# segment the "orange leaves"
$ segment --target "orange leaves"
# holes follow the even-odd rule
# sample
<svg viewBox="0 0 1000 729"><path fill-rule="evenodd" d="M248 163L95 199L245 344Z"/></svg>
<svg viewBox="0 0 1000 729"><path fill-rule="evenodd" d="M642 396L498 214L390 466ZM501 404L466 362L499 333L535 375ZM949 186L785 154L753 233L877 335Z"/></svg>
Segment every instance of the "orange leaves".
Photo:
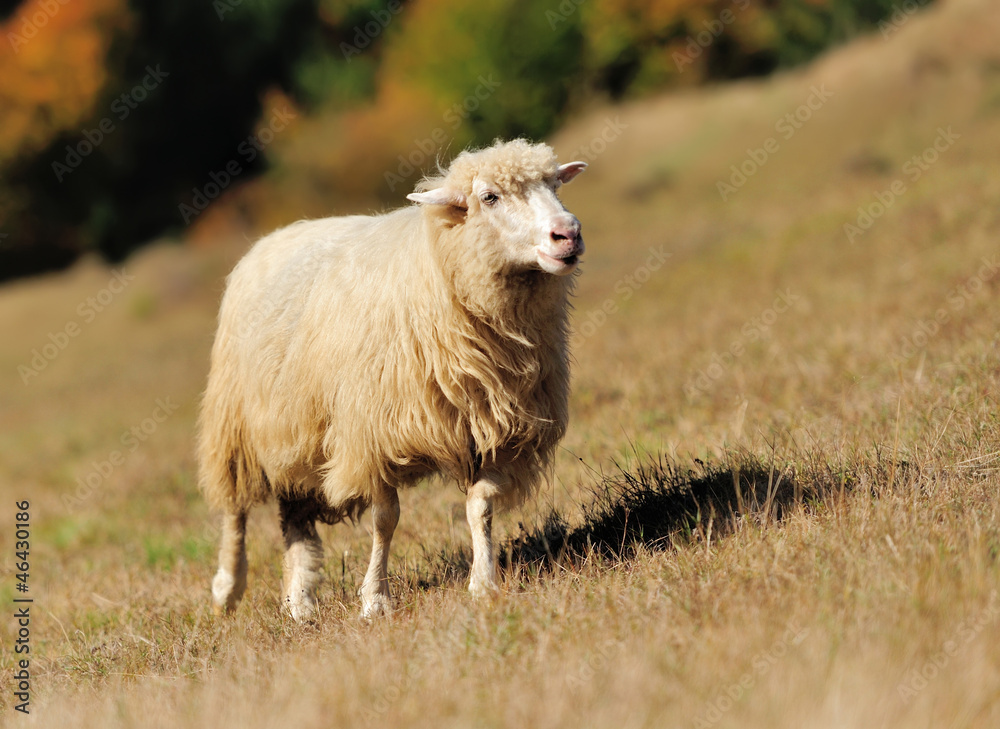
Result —
<svg viewBox="0 0 1000 729"><path fill-rule="evenodd" d="M128 16L124 0L28 0L5 22L0 25L0 103L4 107L0 119L0 165L12 157L39 149L59 132L73 127L92 107L106 80L106 56L112 38L117 31L127 26Z"/></svg>

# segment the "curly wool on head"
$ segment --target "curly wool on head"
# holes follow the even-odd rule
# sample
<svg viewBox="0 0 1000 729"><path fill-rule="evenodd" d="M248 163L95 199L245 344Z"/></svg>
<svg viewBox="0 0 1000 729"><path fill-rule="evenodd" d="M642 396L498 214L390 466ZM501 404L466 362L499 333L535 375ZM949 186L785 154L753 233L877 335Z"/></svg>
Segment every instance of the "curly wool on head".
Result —
<svg viewBox="0 0 1000 729"><path fill-rule="evenodd" d="M489 147L476 150L466 150L459 154L446 169L439 167L439 175L422 179L416 186L417 191L424 191L444 186L461 190L467 195L471 193L474 180L485 175L505 192L520 194L528 183L554 179L558 168L557 158L553 148L544 144L533 144L522 138L505 142L499 140Z"/></svg>

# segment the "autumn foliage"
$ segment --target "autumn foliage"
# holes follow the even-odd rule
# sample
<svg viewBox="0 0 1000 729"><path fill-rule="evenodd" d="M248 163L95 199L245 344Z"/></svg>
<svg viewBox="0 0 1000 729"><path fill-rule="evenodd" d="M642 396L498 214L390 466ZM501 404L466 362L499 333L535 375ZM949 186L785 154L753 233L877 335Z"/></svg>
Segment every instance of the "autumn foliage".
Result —
<svg viewBox="0 0 1000 729"><path fill-rule="evenodd" d="M766 73L807 60L834 42L873 27L893 10L890 0L551 0L218 0L147 4L134 0L24 0L0 25L0 234L0 279L60 265L91 248L115 260L152 238L167 233L205 238L230 228L267 227L298 217L398 203L419 175L468 144L521 135L541 139L594 100L621 100L661 89ZM235 176L195 221L178 211L200 194L211 173L226 168L242 141L274 111L271 98L281 98L297 119ZM146 91L126 123L110 114L111 105L159 68L162 84Z"/></svg>

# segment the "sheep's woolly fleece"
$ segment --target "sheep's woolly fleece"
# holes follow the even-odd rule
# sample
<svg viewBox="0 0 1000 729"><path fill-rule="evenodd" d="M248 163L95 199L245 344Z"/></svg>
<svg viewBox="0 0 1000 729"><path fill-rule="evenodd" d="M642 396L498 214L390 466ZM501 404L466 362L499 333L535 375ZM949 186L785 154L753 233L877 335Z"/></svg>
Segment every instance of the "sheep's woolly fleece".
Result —
<svg viewBox="0 0 1000 729"><path fill-rule="evenodd" d="M373 216L336 217L296 223L261 239L231 272L222 302L209 379L200 414L199 481L208 502L224 511L219 570L211 586L217 611L234 610L246 587L245 516L252 506L278 496L285 542L285 605L297 621L315 613L323 550L314 521L335 522L373 508L373 555L362 588L363 613L368 617L388 610L387 554L399 513L397 490L436 473L453 477L468 494L467 513L475 547L469 590L480 596L497 590L490 532L492 510L522 502L538 485L568 422L569 361L567 316L573 277L549 275L524 253L554 237L553 222L569 216L554 195L559 171L552 148L516 140L458 156L442 177L423 181L422 189L447 188L424 203ZM501 212L485 213L472 185L486 184L511 197ZM546 223L537 208L549 210Z"/></svg>
<svg viewBox="0 0 1000 729"><path fill-rule="evenodd" d="M497 502L504 506L522 502L535 488L566 428L569 377L567 315L572 277L553 277L535 270L514 278L490 274L503 263L503 246L489 226L424 225L448 213L439 205L406 207L387 214L304 221L275 232L258 242L232 272L223 301L200 423L200 483L209 502L236 514L276 496L293 499L322 494L331 522L368 505L381 486L403 487L437 471L467 487L485 470L499 475ZM552 148L517 140L457 156L444 179L470 193L474 178L507 188L554 181L558 168Z"/></svg>
<svg viewBox="0 0 1000 729"><path fill-rule="evenodd" d="M417 191L427 191L444 185L456 188L468 194L476 177L486 176L505 192L519 194L527 183L554 179L557 173L558 165L554 150L547 145L531 143L523 139L516 139L508 142L497 142L492 146L485 149L464 151L454 159L447 170L441 168L439 175L425 178L417 184Z"/></svg>

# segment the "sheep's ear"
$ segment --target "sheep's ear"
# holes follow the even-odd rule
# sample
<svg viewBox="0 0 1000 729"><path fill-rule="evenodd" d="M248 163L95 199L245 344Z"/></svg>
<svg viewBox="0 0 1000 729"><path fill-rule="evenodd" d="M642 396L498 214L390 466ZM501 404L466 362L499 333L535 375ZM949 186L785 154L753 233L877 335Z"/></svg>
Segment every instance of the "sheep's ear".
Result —
<svg viewBox="0 0 1000 729"><path fill-rule="evenodd" d="M587 163L580 161L574 161L559 166L557 172L557 179L563 184L568 183L588 167Z"/></svg>
<svg viewBox="0 0 1000 729"><path fill-rule="evenodd" d="M459 191L442 187L434 189L423 192L414 192L407 195L408 199L414 202L427 205L439 205L450 206L467 209L467 201L465 195Z"/></svg>

